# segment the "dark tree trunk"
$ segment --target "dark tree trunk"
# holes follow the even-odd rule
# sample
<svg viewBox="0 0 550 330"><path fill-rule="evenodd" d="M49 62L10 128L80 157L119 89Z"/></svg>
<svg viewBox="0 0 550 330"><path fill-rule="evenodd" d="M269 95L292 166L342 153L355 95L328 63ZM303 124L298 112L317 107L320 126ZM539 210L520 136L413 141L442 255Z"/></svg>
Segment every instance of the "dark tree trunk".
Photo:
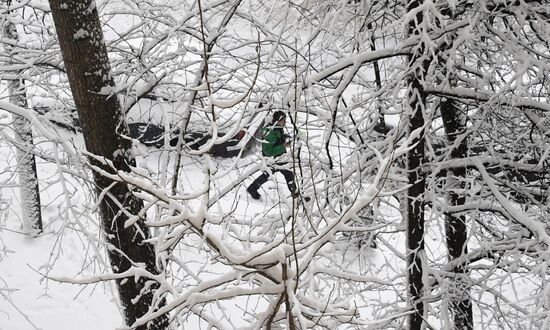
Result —
<svg viewBox="0 0 550 330"><path fill-rule="evenodd" d="M449 294L450 296L450 312L453 318L454 326L454 330L468 330L473 329L473 318L472 309L467 282L468 273L464 265L460 264L453 268L455 275ZM466 216L463 214L458 215L454 214L446 214L445 221L446 239L450 262L467 253L467 235ZM459 135L464 133L466 128L466 124L452 100L448 99L443 99L441 103L441 114L448 141L450 146L454 145ZM465 205L466 199L464 195L460 195L455 191L464 189L464 180L466 176L466 167L449 170L447 174L447 199L450 206ZM458 141L458 145L451 150L451 158L459 158L463 159L467 157L468 150L467 139L463 138Z"/></svg>
<svg viewBox="0 0 550 330"><path fill-rule="evenodd" d="M423 274L424 244L424 208L425 176L421 171L421 167L425 154L424 148L425 144L423 136L412 140L416 145L408 152L407 159L408 182L410 186L407 193L407 260L409 295L410 303L415 312L409 316L409 329L420 329L423 321L424 309L424 305L422 301L423 287L423 283L422 278ZM408 128L412 131L424 126L423 108L420 104L423 100L413 99L416 97L409 94L411 107L415 109ZM418 82L412 82L411 86L413 91L420 92L422 88Z"/></svg>
<svg viewBox="0 0 550 330"><path fill-rule="evenodd" d="M407 153L407 160L408 182L410 186L407 193L407 210L406 214L407 224L407 261L409 302L413 310L408 319L409 329L414 330L421 329L423 323L425 306L422 300L424 288L423 280L424 244L424 208L425 176L420 170L425 157L425 144L424 131L426 108L426 93L423 86L429 63L428 55L424 44L420 44L415 53L409 56L408 103L408 113L410 117L408 129L410 134L414 131L419 129L423 130L410 143L415 146ZM419 34L423 18L421 10L416 16L416 20L411 20L408 31L410 35ZM409 12L421 6L422 1L409 1L407 8Z"/></svg>
<svg viewBox="0 0 550 330"><path fill-rule="evenodd" d="M382 89L382 85L380 69L378 61L373 61L373 65L375 77L375 81L378 93ZM385 131L386 127L385 119L381 104L379 100L377 100L376 103L378 111L379 120L378 125L380 130ZM370 42L371 40L371 50L376 52L376 39L374 35L373 27L372 26L372 22L369 22L367 26L369 31L371 34Z"/></svg>
<svg viewBox="0 0 550 330"><path fill-rule="evenodd" d="M32 152L33 148L33 139L31 123L23 117L14 114L14 125L16 148L16 156L18 168L18 179L20 187L21 211L21 215L24 228L24 232L34 237L39 236L43 229L42 222L41 206L38 179L35 156ZM9 82L9 102L23 108L27 108L27 99L24 81L16 79ZM19 39L16 27L8 17L3 29L3 33L6 38L18 41ZM4 45L9 55L14 56L16 53L12 46Z"/></svg>
<svg viewBox="0 0 550 330"><path fill-rule="evenodd" d="M95 155L112 162L117 170L129 171L129 166L134 166L135 162L130 153L131 142L120 136L128 131L117 98L108 96L109 88L114 85L95 1L89 0L49 0L71 89L82 127L87 150ZM98 195L107 188L109 193L100 202L99 215L107 242L110 246L108 252L113 272L120 273L128 270L133 266L143 265L149 272L158 273L155 263L155 253L153 247L145 241L150 238L148 228L140 221L125 229L124 224L128 218L121 208L132 214L137 214L143 206L141 200L132 195L127 185L122 183L113 184L111 180L94 171ZM153 301L153 293L159 285L146 286L148 280L141 276L138 281L133 276L116 281L127 325L131 325L151 309L155 309L164 304L163 300ZM167 316L163 315L148 324L135 328L140 330L151 329L166 329L168 322ZM113 173L113 169L96 160L91 159L92 164L100 167L104 170ZM123 206L118 205L115 199Z"/></svg>

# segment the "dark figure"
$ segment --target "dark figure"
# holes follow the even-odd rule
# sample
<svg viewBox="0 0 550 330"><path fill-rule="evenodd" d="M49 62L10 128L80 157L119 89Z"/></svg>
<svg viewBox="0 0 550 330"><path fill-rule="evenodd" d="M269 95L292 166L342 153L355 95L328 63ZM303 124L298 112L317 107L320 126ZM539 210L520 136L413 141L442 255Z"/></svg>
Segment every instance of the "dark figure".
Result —
<svg viewBox="0 0 550 330"><path fill-rule="evenodd" d="M286 116L284 112L280 111L274 112L272 122L262 129L263 131L263 135L262 152L263 156L277 158L285 154L288 143L285 141L287 137L283 131L286 121ZM294 181L294 173L290 170L282 167L289 163L286 161L278 161L269 167L272 173L278 172L282 173L285 178L288 188L294 197L297 195L296 188ZM252 198L257 200L261 198L258 189L266 182L267 182L270 175L268 172L264 172L247 188L247 192L251 195Z"/></svg>

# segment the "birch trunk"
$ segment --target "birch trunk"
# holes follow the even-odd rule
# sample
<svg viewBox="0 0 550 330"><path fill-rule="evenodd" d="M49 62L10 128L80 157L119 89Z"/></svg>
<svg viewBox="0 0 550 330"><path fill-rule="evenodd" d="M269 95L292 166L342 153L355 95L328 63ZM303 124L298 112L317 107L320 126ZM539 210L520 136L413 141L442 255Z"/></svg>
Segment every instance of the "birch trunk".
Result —
<svg viewBox="0 0 550 330"><path fill-rule="evenodd" d="M20 116L14 115L14 124L16 151L16 157L18 169L18 180L20 188L21 215L23 226L23 231L29 235L35 237L39 236L43 229L38 177L37 173L35 156L32 151L34 146L33 141L32 128L30 122L26 119ZM11 103L23 108L27 107L27 99L24 81L19 79L10 80L8 87L10 104ZM3 33L6 38L17 42L19 40L16 27L12 21L8 17L5 23ZM15 52L13 47L5 45L6 51L10 56L14 56Z"/></svg>

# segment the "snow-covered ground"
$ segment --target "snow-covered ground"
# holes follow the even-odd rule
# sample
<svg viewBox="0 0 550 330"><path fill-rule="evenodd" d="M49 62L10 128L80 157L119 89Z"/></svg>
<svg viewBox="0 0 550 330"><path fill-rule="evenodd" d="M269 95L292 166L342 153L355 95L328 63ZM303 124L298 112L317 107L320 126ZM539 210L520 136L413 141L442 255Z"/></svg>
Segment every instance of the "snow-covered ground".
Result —
<svg viewBox="0 0 550 330"><path fill-rule="evenodd" d="M55 278L63 277L78 278L104 273L107 268L104 254L98 241L100 236L98 225L90 208L95 204L85 183L60 172L58 165L41 161L37 164L41 181L44 227L44 233L38 238L27 237L21 232L22 224L19 215L18 189L13 171L15 167L12 149L3 143L0 153L4 156L1 165L4 170L0 181L12 184L1 187L3 207L1 211L0 236L0 330L31 329L73 329L76 324L81 329L114 329L122 324L116 301L116 289L112 283L105 282L95 285L83 286L57 282ZM220 237L230 241L236 239L249 248L269 242L276 233L289 228L281 220L281 214L293 206L282 176L277 176L277 184L269 180L262 188L263 201L251 201L244 188L260 173L255 173L220 199L213 209L220 215L232 215ZM213 193L220 193L259 162L256 155L236 161L236 159L212 159L217 170L212 185ZM388 262L386 258L373 251L358 255L343 246L341 251L335 251L334 257L349 264L351 269L363 268L360 263L374 264ZM189 157L184 160L181 181L186 185L197 188L203 183L204 173L199 157ZM155 149L139 146L135 151L148 157L138 157L138 166L152 173L163 167L162 159L167 155ZM194 247L201 245L201 239L191 239L184 244L190 248L179 252L179 256L186 261L191 270L202 269L205 256ZM251 304L250 299L237 298L226 307L232 324L245 326L243 309ZM227 269L219 264L211 267L201 274L203 280ZM205 324L191 318L183 324L206 329ZM253 302L259 311L267 302L260 300ZM300 224L300 230L311 230L308 224ZM380 266L373 266L371 274L375 275ZM53 153L50 143L42 147Z"/></svg>
<svg viewBox="0 0 550 330"><path fill-rule="evenodd" d="M107 269L98 226L91 209L95 203L82 180L65 175L61 179L58 165L41 161L38 165L42 186L42 202L44 206L44 233L38 238L30 238L21 233L18 193L15 183L13 150L5 144L0 147L2 175L0 218L0 330L39 329L70 330L77 325L81 329L115 329L122 324L116 301L116 290L112 283L104 282L94 285L83 286L57 282L56 277L80 278L105 273ZM393 198L381 200L379 211L384 222L376 238L377 248L349 243L349 237L338 235L333 242L319 252L323 257L312 269L325 271L324 266L343 266L346 270L376 280L369 283L343 282L338 285L337 294L342 303L355 304L361 316L368 320L374 320L404 306L402 297L406 295L404 249L405 242L397 201ZM281 215L292 208L292 202L282 176L277 176L277 183L268 181L262 188L263 201L251 201L244 188L260 173L255 173L220 198L210 211L224 217L223 226L212 226L211 231L227 242L234 242L246 249L253 250L288 232L290 224L282 222ZM510 299L510 303L525 310L536 309L537 302L532 300L537 280L537 276L514 276L498 270L486 278L482 278L482 268L471 276L488 288L498 288L499 294ZM230 268L214 261L203 248L203 241L197 236L188 236L186 241L174 254L187 264L188 270L207 280L227 272ZM240 160L212 158L215 172L211 183L212 194L220 194L259 162L255 155ZM249 299L242 297L220 303L217 313L225 314L226 321L236 327L247 325L248 312L262 312L267 304L266 297ZM430 213L427 217L426 249L427 259L441 267L447 261L441 217ZM184 158L181 180L183 191L197 190L204 181L204 159L198 156ZM162 163L167 154L141 145L135 151L147 157L138 157L138 167L155 174L159 168L172 169L173 157ZM473 292L479 300L487 303L480 312L477 305L474 311L480 329L498 329L490 307L493 297L486 291L477 289ZM312 290L328 293L335 289L329 276L319 276L314 281L305 274L303 279ZM207 329L207 323L192 317L181 320L181 328ZM185 284L194 285L198 282L180 269L173 277L181 277L180 288L185 291ZM312 233L311 223L297 223L298 236L303 238ZM444 329L449 315L440 318L430 317L429 322L433 327ZM315 204L307 204L306 208L299 206L297 210L302 219L307 219L308 212L317 212ZM391 285L375 285L377 280L391 282ZM470 249L479 247L476 240L472 238ZM510 258L521 260L521 254L514 256L511 250ZM514 312L504 303L500 308ZM432 308L439 309L440 303L433 303ZM67 186L63 195L62 180ZM530 324L525 317L525 327Z"/></svg>
<svg viewBox="0 0 550 330"><path fill-rule="evenodd" d="M53 258L57 259L54 268L48 273L53 276L64 274L76 274L82 266L83 245L75 235L65 235L60 252L55 245L60 243L55 232L45 232L40 238L28 238L21 234L9 230L10 223L17 221L12 215L0 230L2 249L2 255L0 261L0 329L7 330L41 329L45 330L54 329L67 330L77 328L82 330L113 329L121 325L121 318L115 304L113 286L108 283L86 287L69 284L63 284L46 278L44 273L48 262Z"/></svg>
<svg viewBox="0 0 550 330"><path fill-rule="evenodd" d="M0 330L45 329L73 329L77 327L84 330L101 329L113 329L121 325L121 318L114 299L114 286L107 282L92 286L83 286L61 283L49 278L62 276L75 277L98 272L98 263L93 252L95 244L84 237L82 228L76 228L77 221L67 221L65 212L63 190L60 183L48 185L44 182L52 182L56 176L54 164L38 163L39 175L43 184L41 196L43 205L44 233L38 238L27 237L22 231L22 223L20 217L19 195L13 170L13 151L2 142L0 167L4 170L1 175L0 198L1 203L0 212ZM89 234L97 235L97 225L85 217L76 215L84 204L84 187L68 187L71 196L67 196L73 204L71 216L81 224L86 226Z"/></svg>

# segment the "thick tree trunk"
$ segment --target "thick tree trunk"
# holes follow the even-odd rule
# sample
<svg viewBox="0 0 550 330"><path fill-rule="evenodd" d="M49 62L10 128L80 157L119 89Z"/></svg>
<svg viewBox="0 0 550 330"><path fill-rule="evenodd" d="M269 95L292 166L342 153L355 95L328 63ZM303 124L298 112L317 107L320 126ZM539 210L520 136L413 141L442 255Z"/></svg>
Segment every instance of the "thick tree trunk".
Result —
<svg viewBox="0 0 550 330"><path fill-rule="evenodd" d="M424 209L425 175L420 171L425 155L425 143L424 132L426 109L426 93L423 86L429 64L429 60L425 45L421 43L413 55L409 56L409 67L410 73L408 83L408 95L409 135L420 128L421 132L412 139L411 144L415 146L407 153L408 182L410 186L407 193L407 211L406 215L407 227L407 261L409 302L413 310L408 319L409 329L413 330L422 329L425 309L422 299L424 289L423 272L425 258L424 243ZM423 18L422 10L416 16L409 24L409 35L418 34ZM407 8L410 13L421 5L421 1L409 1Z"/></svg>
<svg viewBox="0 0 550 330"><path fill-rule="evenodd" d="M14 115L14 126L16 146L16 156L18 168L18 179L20 187L21 210L21 214L24 232L31 236L36 237L41 233L43 228L42 223L41 204L40 200L39 187L35 156L32 152L33 146L33 141L32 128L30 122L26 119L20 116ZM27 108L27 102L26 89L23 81L15 79L9 82L9 102L23 108ZM8 17L5 24L3 33L6 38L18 41L19 39L16 27ZM4 46L9 54L13 55L13 47L6 45Z"/></svg>
<svg viewBox="0 0 550 330"><path fill-rule="evenodd" d="M450 312L453 318L454 326L454 330L468 330L473 329L473 318L472 309L467 282L468 275L465 266L461 264L453 268L455 275L450 289L448 293L450 296ZM467 253L467 235L466 216L463 214L458 215L452 214L447 214L445 218L446 239L450 262ZM443 99L441 103L441 113L448 141L450 146L454 145L459 135L465 132L466 126L465 122L458 111L455 107L452 100L448 99ZM455 191L464 189L463 184L466 174L466 167L449 170L447 174L447 199L450 206L465 205L466 199L464 195L460 195ZM451 158L466 158L468 151L467 139L464 138L459 141L457 146L451 150Z"/></svg>
<svg viewBox="0 0 550 330"><path fill-rule="evenodd" d="M424 252L424 206L425 178L423 173L421 173L421 167L425 154L424 148L425 144L423 136L412 140L416 145L408 152L407 159L408 182L410 186L407 193L407 262L409 293L410 303L415 312L409 316L409 329L420 329L423 321L424 309L424 305L422 301L422 296L424 287L422 278L423 274ZM414 112L409 125L410 132L424 126L424 122L422 100L415 99L411 92L409 101ZM418 82L412 82L411 86L415 92L421 92L422 88Z"/></svg>
<svg viewBox="0 0 550 330"><path fill-rule="evenodd" d="M114 85L95 1L91 0L49 0L71 89L82 127L87 150L92 153L109 161L119 170L129 171L129 166L134 166L135 162L130 152L131 143L116 133L127 134L127 127L124 121L117 98L108 94L110 87ZM114 184L111 180L94 171L94 177L97 187L97 194L109 190L100 203L99 215L108 245L108 252L113 272L120 273L127 271L133 266L143 265L149 272L158 273L155 263L154 249L146 240L150 238L148 228L140 221L133 226L124 229L124 223L128 218L125 212L137 214L143 206L142 201L131 194L127 185L120 183ZM163 300L153 301L153 294L158 285L147 286L147 278L141 277L137 280L133 276L116 281L127 325L131 325L140 317L145 315L150 308L155 309L164 304ZM145 325L135 328L140 330L151 329L165 329L169 322L165 315ZM92 164L112 173L113 169L95 160L91 160Z"/></svg>

